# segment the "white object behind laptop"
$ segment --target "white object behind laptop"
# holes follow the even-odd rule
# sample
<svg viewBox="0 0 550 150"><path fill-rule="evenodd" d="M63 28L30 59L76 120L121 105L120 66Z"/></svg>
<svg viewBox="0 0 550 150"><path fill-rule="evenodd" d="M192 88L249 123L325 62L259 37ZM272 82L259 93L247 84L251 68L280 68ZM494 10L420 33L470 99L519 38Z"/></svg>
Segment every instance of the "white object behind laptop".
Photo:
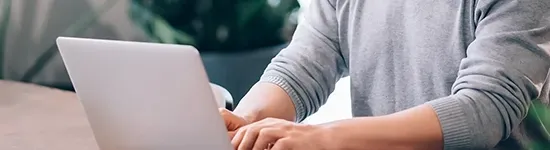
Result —
<svg viewBox="0 0 550 150"><path fill-rule="evenodd" d="M73 38L59 37L57 43L62 57L78 96L85 110L99 147L103 150L180 150L184 149L203 150L228 150L232 149L223 121L217 110L216 103L198 52L195 48L189 46L131 42Z"/></svg>

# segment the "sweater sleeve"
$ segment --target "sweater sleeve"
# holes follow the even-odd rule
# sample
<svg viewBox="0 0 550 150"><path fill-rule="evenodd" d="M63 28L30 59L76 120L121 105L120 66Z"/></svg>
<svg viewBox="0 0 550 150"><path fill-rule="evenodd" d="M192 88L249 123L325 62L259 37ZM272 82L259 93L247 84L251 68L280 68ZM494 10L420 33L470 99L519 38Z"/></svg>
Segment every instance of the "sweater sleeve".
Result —
<svg viewBox="0 0 550 150"><path fill-rule="evenodd" d="M497 143L508 138L512 132L526 116L532 100L539 95L540 89L535 86L543 83L550 67L550 55L540 46L550 41L550 0L480 0L474 13L476 28L475 33L476 39L467 47L466 57L461 62L457 78L452 88L452 95L428 102L433 107L437 114L443 131L445 149L486 149L494 147Z"/></svg>
<svg viewBox="0 0 550 150"><path fill-rule="evenodd" d="M340 51L338 40L338 31L335 8L331 0L313 0L310 4L303 21L299 23L292 40L287 48L283 49L272 61L268 66L261 78L259 82L269 82L278 85L288 93L292 100L296 109L296 121L301 121L318 110L319 107L325 103L329 95L334 89L335 84L347 71L346 63Z"/></svg>

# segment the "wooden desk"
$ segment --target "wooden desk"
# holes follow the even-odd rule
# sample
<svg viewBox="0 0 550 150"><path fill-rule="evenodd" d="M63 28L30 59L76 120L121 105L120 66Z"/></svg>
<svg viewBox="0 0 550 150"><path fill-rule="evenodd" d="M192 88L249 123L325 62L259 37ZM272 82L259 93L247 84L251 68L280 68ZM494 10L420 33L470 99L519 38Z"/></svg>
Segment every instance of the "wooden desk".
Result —
<svg viewBox="0 0 550 150"><path fill-rule="evenodd" d="M64 91L40 86L0 80L0 150L98 150L96 143L84 112L74 92Z"/></svg>

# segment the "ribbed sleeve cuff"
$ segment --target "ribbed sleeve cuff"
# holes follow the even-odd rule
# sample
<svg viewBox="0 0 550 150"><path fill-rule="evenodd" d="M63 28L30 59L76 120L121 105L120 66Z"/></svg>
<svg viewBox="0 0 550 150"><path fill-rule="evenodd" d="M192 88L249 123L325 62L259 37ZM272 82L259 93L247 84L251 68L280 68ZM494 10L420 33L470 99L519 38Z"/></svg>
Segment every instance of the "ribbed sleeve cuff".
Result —
<svg viewBox="0 0 550 150"><path fill-rule="evenodd" d="M262 76L259 82L259 83L264 82L272 83L273 84L277 85L283 89L290 97L295 107L296 115L296 122L300 122L305 119L306 115L306 109L305 105L303 101L298 95L296 91L295 91L290 83L282 77L278 76Z"/></svg>
<svg viewBox="0 0 550 150"><path fill-rule="evenodd" d="M462 108L460 101L452 96L448 96L431 101L426 103L432 106L435 111L437 115L441 125L444 138L444 149L446 150L463 149L468 148L471 144L472 137L472 133L469 128L468 123L467 117Z"/></svg>

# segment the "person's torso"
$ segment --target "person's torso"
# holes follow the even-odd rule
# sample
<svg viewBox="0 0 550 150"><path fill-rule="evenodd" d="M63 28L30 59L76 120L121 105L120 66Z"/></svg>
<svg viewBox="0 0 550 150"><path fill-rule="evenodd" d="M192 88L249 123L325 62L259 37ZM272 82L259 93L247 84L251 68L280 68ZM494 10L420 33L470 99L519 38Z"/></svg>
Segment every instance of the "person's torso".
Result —
<svg viewBox="0 0 550 150"><path fill-rule="evenodd" d="M337 7L341 50L348 57L349 71L351 82L354 116L385 115L406 109L450 94L451 87L456 78L461 59L466 57L466 48L474 39L474 29L473 16L471 1L436 1L432 0L410 1L393 0L381 1L349 0Z"/></svg>
<svg viewBox="0 0 550 150"><path fill-rule="evenodd" d="M338 0L336 6L339 27L340 47L348 65L351 82L352 109L353 116L376 116L389 114L410 108L438 98L450 95L452 85L456 79L461 60L466 57L466 50L468 46L475 38L475 17L476 0L413 0L409 1L397 0L374 1L366 0ZM509 139L499 144L497 149L524 149L528 138L524 133L524 129L520 128L515 130Z"/></svg>

